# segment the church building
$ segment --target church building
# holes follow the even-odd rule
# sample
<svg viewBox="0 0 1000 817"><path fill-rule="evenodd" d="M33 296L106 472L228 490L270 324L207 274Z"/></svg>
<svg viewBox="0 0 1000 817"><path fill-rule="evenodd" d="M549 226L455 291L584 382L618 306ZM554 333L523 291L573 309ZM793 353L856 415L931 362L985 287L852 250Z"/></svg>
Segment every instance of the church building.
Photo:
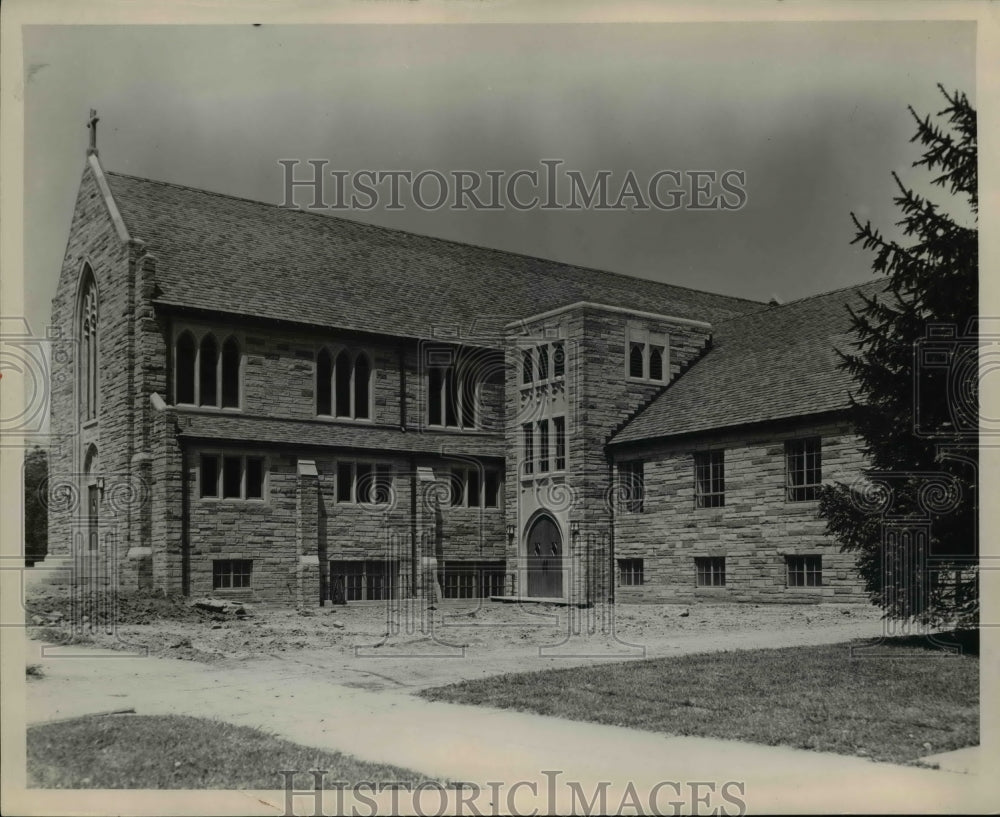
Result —
<svg viewBox="0 0 1000 817"><path fill-rule="evenodd" d="M576 604L615 601L864 602L853 558L826 535L816 507L820 484L858 479L864 458L845 416L851 383L835 356L851 342L847 307L884 286L875 282L777 306L400 231L103 170L92 138L78 194L52 314L49 553L73 563L75 572L136 592L212 595L300 605L413 598L520 598Z"/></svg>

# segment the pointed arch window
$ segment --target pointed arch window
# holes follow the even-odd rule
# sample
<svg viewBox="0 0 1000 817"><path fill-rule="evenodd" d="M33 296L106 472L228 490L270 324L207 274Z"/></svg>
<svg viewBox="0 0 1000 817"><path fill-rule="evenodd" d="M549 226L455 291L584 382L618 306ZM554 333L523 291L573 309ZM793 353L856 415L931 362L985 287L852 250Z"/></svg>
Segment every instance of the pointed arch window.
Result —
<svg viewBox="0 0 1000 817"><path fill-rule="evenodd" d="M243 363L240 341L231 334L220 344L213 332L208 331L198 337L197 330L184 329L177 337L174 349L174 398L176 404L221 408L238 409L241 405Z"/></svg>
<svg viewBox="0 0 1000 817"><path fill-rule="evenodd" d="M238 408L240 404L240 381L241 353L239 344L235 337L230 336L223 345L220 372L222 408Z"/></svg>
<svg viewBox="0 0 1000 817"><path fill-rule="evenodd" d="M82 416L85 421L97 418L99 365L98 344L98 324L99 314L96 284L91 267L87 265L84 269L81 293L78 336L81 341L80 380L80 404Z"/></svg>
<svg viewBox="0 0 1000 817"><path fill-rule="evenodd" d="M533 350L530 348L522 350L522 384L528 384L532 383L534 379L533 368Z"/></svg>
<svg viewBox="0 0 1000 817"><path fill-rule="evenodd" d="M178 339L176 347L176 403L194 404L196 400L196 371L197 347L193 335L188 331L184 331Z"/></svg>
<svg viewBox="0 0 1000 817"><path fill-rule="evenodd" d="M200 394L199 404L203 406L213 406L218 405L217 372L219 360L218 347L213 335L209 334L202 338L199 351L199 388Z"/></svg>
<svg viewBox="0 0 1000 817"><path fill-rule="evenodd" d="M334 357L329 349L323 348L316 355L316 414L324 416L333 416L343 419L371 419L371 392L372 368L369 356L364 351L353 355L347 350L342 350Z"/></svg>
<svg viewBox="0 0 1000 817"><path fill-rule="evenodd" d="M462 372L459 378L459 383L461 388L460 403L463 427L476 428L478 423L477 410L478 406L477 391L477 380L474 373L467 370Z"/></svg>
<svg viewBox="0 0 1000 817"><path fill-rule="evenodd" d="M333 367L332 356L328 350L324 348L317 354L316 369L316 414L321 415L332 415Z"/></svg>
<svg viewBox="0 0 1000 817"><path fill-rule="evenodd" d="M362 352L355 360L353 378L354 414L354 419L368 419L370 402L369 396L371 368L367 356Z"/></svg>
<svg viewBox="0 0 1000 817"><path fill-rule="evenodd" d="M549 379L549 353L547 345L542 345L538 347L538 379L543 381Z"/></svg>
<svg viewBox="0 0 1000 817"><path fill-rule="evenodd" d="M336 358L335 371L335 401L336 417L350 417L351 411L351 364L350 357L346 351L342 351Z"/></svg>
<svg viewBox="0 0 1000 817"><path fill-rule="evenodd" d="M443 411L444 381L444 369L437 366L433 366L428 368L428 411L429 423L433 425L438 424L442 424Z"/></svg>
<svg viewBox="0 0 1000 817"><path fill-rule="evenodd" d="M565 355L565 345L563 341L559 341L553 344L553 378L562 378L565 374L565 366L566 362Z"/></svg>
<svg viewBox="0 0 1000 817"><path fill-rule="evenodd" d="M629 376L633 378L644 378L644 363L643 346L639 343L633 343L630 345L629 368Z"/></svg>
<svg viewBox="0 0 1000 817"><path fill-rule="evenodd" d="M649 346L649 377L651 380L662 381L664 378L664 347L655 345Z"/></svg>
<svg viewBox="0 0 1000 817"><path fill-rule="evenodd" d="M626 363L626 370L629 378L659 384L669 381L670 357L669 335L665 332L651 330L636 322L630 322L626 330L629 351Z"/></svg>

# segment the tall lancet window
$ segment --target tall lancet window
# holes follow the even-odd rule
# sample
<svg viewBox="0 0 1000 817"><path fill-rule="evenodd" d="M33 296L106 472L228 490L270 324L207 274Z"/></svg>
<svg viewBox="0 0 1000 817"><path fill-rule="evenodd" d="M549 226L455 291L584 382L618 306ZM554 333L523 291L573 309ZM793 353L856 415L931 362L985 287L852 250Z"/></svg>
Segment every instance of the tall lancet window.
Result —
<svg viewBox="0 0 1000 817"><path fill-rule="evenodd" d="M80 354L80 403L84 420L88 421L97 418L99 365L98 344L98 324L99 316L97 290L92 270L88 265L84 270L81 293L79 322Z"/></svg>
<svg viewBox="0 0 1000 817"><path fill-rule="evenodd" d="M316 356L316 415L353 419L371 420L372 367L368 355L363 352L353 353L345 349L340 351L335 358L329 349L323 347Z"/></svg>

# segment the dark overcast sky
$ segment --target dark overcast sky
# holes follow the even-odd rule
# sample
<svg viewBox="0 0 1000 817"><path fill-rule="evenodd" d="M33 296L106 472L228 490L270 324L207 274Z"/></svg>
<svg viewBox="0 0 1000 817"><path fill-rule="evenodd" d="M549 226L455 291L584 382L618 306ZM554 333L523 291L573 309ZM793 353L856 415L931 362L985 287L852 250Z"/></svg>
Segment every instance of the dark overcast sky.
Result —
<svg viewBox="0 0 1000 817"><path fill-rule="evenodd" d="M540 159L560 159L586 176L605 168L619 181L629 169L643 180L658 170L745 170L747 205L739 212L425 212L415 209L348 214L350 218L742 296L791 299L869 279L871 256L852 246L851 210L887 228L896 219L890 170L923 186L924 173L909 169L919 150L908 142L914 130L906 105L925 113L944 107L935 83L964 90L975 100L975 26L970 23L881 23L837 23L389 26L106 26L25 28L26 75L26 306L33 328L45 326L84 160L88 108L100 109L99 149L104 168L277 203L282 194L280 159L329 159L331 167L424 170L539 169Z"/></svg>

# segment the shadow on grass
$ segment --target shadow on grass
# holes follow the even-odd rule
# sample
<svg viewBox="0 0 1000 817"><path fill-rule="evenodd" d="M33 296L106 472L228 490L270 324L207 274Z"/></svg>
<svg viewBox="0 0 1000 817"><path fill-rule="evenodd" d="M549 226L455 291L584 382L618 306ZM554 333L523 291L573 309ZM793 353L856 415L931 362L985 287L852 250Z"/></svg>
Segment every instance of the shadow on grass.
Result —
<svg viewBox="0 0 1000 817"><path fill-rule="evenodd" d="M893 652L898 652L900 657L911 655L923 658L933 657L936 653L943 658L952 655L980 656L979 630L965 629L918 635L886 636L879 639L852 644L852 651L861 653L869 649L884 648L891 658Z"/></svg>

